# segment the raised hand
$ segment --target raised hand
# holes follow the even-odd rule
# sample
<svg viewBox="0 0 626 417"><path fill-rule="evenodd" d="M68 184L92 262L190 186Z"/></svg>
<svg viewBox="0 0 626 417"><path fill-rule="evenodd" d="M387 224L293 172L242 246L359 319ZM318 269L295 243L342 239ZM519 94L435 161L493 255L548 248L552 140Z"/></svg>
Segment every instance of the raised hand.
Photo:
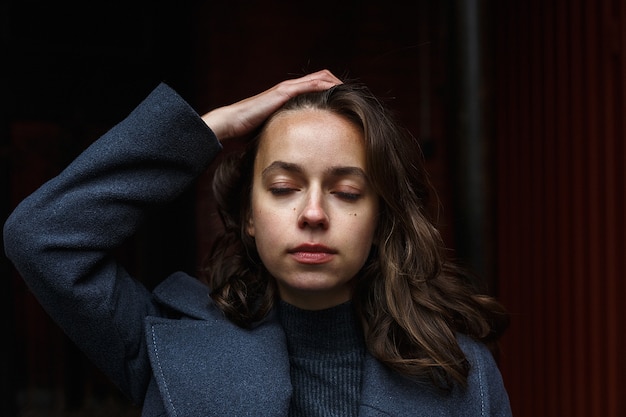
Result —
<svg viewBox="0 0 626 417"><path fill-rule="evenodd" d="M213 131L221 142L246 135L260 125L274 112L284 104L287 100L296 95L308 92L325 90L342 82L328 70L322 70L297 78L283 81L263 92L230 105L217 108L205 114L201 117Z"/></svg>

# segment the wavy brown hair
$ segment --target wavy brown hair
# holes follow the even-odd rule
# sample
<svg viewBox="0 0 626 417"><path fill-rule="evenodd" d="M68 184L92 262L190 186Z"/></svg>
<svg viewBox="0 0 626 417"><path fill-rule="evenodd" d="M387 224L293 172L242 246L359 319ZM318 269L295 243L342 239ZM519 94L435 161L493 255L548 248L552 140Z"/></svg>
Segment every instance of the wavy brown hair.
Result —
<svg viewBox="0 0 626 417"><path fill-rule="evenodd" d="M325 91L300 95L291 99L274 116L282 111L309 108L326 110L347 118L362 129L366 150L366 169L369 181L380 200L380 213L371 254L356 280L353 301L357 313L362 320L367 348L377 359L406 376L417 378L428 377L439 387L451 387L454 382L465 385L469 369L468 362L456 339L457 333L463 333L492 347L508 324L508 317L503 307L492 297L478 292L470 275L446 257L446 250L430 213L434 207L430 199L434 194L426 171L420 146L413 136L399 125L389 110L365 86L355 83L345 83ZM246 234L246 223L250 210L253 165L259 141L263 134L263 129L242 153L230 153L215 171L213 190L219 213L224 226L224 234L215 242L206 271L206 277L212 289L211 297L230 320L242 327L249 327L265 317L275 304L277 297L276 285L263 266L252 238Z"/></svg>

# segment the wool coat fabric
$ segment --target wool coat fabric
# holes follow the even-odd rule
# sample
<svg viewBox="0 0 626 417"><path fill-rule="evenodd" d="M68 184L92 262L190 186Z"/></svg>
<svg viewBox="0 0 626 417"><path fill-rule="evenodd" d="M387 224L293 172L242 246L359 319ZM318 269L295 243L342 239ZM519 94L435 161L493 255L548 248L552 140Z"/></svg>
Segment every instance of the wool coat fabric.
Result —
<svg viewBox="0 0 626 417"><path fill-rule="evenodd" d="M196 112L170 87L161 83L129 116L92 144L60 174L46 183L17 207L4 225L5 251L42 306L94 363L136 404L142 404L142 416L238 416L287 416L292 391L285 336L274 312L250 330L241 329L225 319L208 296L208 288L198 280L181 272L172 274L150 292L115 260L114 251L138 229L147 209L174 200L202 173L221 150L221 145ZM368 355L364 364L359 416L510 416L508 397L495 361L486 347L464 336L459 336L459 342L471 365L467 388L455 387L450 393L444 393L424 383L411 382Z"/></svg>

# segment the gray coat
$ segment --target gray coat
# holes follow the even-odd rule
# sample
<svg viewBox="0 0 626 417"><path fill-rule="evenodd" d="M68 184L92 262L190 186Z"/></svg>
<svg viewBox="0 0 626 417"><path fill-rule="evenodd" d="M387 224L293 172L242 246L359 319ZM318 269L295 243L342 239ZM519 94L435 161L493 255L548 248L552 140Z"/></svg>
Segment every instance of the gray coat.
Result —
<svg viewBox="0 0 626 417"><path fill-rule="evenodd" d="M152 293L130 276L114 259L113 252L137 230L147 208L172 201L202 173L222 147L194 110L168 86L161 84L123 121L95 142L63 171L22 202L8 219L4 228L5 251L41 304L66 333L133 402L143 405L144 416L286 416L291 394L288 357L284 332L273 313L251 330L242 330L225 319L208 297L208 287L180 271L165 279ZM507 394L494 359L484 346L461 335L459 341L471 365L467 389L456 388L450 393L443 393L428 385L410 382L368 355L364 364L360 416L507 416L511 414Z"/></svg>

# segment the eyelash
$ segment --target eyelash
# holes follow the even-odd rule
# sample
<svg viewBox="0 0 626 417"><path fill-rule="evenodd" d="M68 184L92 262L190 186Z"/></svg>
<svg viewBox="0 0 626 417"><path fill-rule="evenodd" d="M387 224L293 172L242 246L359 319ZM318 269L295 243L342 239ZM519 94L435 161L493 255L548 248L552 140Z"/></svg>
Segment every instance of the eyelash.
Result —
<svg viewBox="0 0 626 417"><path fill-rule="evenodd" d="M292 192L298 190L294 188L278 187L273 187L268 190L273 194L273 195L278 196L286 195Z"/></svg>
<svg viewBox="0 0 626 417"><path fill-rule="evenodd" d="M358 200L361 196L361 195L356 193L338 192L333 192L330 194L333 194L337 196L342 199L349 201L354 201Z"/></svg>
<svg viewBox="0 0 626 417"><path fill-rule="evenodd" d="M342 199L348 201L356 201L361 198L361 194L356 193L340 192L336 191L330 193ZM269 189L272 195L277 196L281 196L289 194L295 191L299 191L295 188L277 187L273 187Z"/></svg>

